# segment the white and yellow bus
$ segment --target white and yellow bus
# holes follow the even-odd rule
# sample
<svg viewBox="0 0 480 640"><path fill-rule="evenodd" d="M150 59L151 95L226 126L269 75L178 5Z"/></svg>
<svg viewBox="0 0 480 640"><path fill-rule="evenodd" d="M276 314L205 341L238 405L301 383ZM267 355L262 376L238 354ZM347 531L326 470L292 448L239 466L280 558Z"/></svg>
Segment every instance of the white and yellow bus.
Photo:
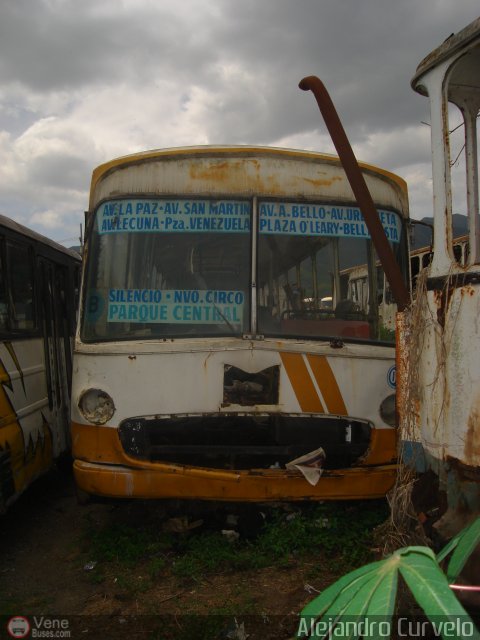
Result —
<svg viewBox="0 0 480 640"><path fill-rule="evenodd" d="M69 425L72 352L80 276L80 256L75 253L5 217L0 215L0 512L4 511L30 484L33 480L48 470L57 458L70 451L70 432Z"/></svg>
<svg viewBox="0 0 480 640"><path fill-rule="evenodd" d="M121 497L263 501L373 498L385 495L395 479L396 433L394 426L395 346L380 322L375 295L365 312L342 290L340 272L358 265L368 265L367 286L377 292L377 259L370 236L338 158L318 153L261 147L204 147L155 150L117 159L98 167L93 173L88 217L80 322L75 344L72 401L72 436L75 479L81 494ZM407 277L407 186L400 177L364 163L361 167L391 246Z"/></svg>

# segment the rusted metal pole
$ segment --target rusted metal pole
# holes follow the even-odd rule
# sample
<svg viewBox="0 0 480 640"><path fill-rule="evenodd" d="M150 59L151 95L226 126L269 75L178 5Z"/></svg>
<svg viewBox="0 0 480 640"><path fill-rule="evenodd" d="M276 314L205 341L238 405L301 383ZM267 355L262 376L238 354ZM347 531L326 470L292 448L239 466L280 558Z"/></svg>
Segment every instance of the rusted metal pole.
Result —
<svg viewBox="0 0 480 640"><path fill-rule="evenodd" d="M299 84L300 89L313 92L326 125L346 174L353 192L363 216L399 310L405 309L410 304L410 297L401 272L387 238L371 196L342 124L331 99L324 85L317 76L307 76Z"/></svg>

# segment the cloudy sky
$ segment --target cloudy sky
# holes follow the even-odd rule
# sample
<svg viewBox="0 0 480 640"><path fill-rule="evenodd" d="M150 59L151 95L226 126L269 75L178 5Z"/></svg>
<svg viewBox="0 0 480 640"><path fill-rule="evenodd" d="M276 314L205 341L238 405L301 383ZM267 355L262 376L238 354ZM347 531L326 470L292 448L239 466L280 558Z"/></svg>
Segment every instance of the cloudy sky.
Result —
<svg viewBox="0 0 480 640"><path fill-rule="evenodd" d="M234 0L0 0L0 212L68 246L78 243L79 228L87 202L91 172L95 166L114 157L146 149L199 144L258 144L333 152L312 94L298 90L298 82L306 75L319 75L329 90L358 158L400 174L409 183L411 217L431 216L430 151L427 100L411 91L410 81L420 60L443 40L479 16L479 0Z"/></svg>

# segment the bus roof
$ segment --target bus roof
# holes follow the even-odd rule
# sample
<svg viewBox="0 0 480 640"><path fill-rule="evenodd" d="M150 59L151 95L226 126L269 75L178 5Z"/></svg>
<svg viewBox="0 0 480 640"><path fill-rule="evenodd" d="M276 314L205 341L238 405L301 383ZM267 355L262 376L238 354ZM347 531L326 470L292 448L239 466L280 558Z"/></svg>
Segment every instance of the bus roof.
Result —
<svg viewBox="0 0 480 640"><path fill-rule="evenodd" d="M414 90L423 95L427 95L426 89L422 84L420 80L423 75L430 70L470 45L475 40L480 38L480 18L478 18L456 34L452 34L438 47L430 53L421 61L411 82L411 85ZM474 73L471 79L478 78L478 74Z"/></svg>
<svg viewBox="0 0 480 640"><path fill-rule="evenodd" d="M179 147L151 150L120 157L100 165L93 170L91 185L91 193L98 182L104 175L117 168L163 158L168 159L191 157L225 156L236 157L242 156L247 157L256 155L292 157L292 159L320 161L341 166L340 159L336 155L311 151L273 147L249 145L199 145L201 146ZM367 163L359 162L360 166L363 170L382 175L398 185L403 191L407 190L406 182L399 176L386 170Z"/></svg>
<svg viewBox="0 0 480 640"><path fill-rule="evenodd" d="M45 245L55 250L65 254L79 261L82 259L79 253L71 249L69 249L46 237L11 219L5 216L0 214L0 227L3 227L28 238L35 242Z"/></svg>

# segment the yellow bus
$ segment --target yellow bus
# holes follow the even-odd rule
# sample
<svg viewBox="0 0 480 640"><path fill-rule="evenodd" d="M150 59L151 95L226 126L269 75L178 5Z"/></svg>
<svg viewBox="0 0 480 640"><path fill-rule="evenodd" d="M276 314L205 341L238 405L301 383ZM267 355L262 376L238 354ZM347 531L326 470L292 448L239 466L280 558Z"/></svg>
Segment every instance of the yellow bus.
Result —
<svg viewBox="0 0 480 640"><path fill-rule="evenodd" d="M70 431L69 424L73 337L75 328L81 261L79 255L5 217L0 215L0 512L4 511L36 478L47 471L58 458L70 451Z"/></svg>
<svg viewBox="0 0 480 640"><path fill-rule="evenodd" d="M367 310L360 309L341 287L342 270L368 264L367 287L377 292L378 269L376 252L338 157L318 153L274 148L205 146L144 152L110 161L93 171L89 206L79 326L75 343L71 417L75 477L80 494L122 497L257 501L373 498L385 495L395 479L396 433L394 426L395 344L381 323L375 295ZM400 177L371 165L360 164L393 252L408 278L407 232L408 201L406 184Z"/></svg>

